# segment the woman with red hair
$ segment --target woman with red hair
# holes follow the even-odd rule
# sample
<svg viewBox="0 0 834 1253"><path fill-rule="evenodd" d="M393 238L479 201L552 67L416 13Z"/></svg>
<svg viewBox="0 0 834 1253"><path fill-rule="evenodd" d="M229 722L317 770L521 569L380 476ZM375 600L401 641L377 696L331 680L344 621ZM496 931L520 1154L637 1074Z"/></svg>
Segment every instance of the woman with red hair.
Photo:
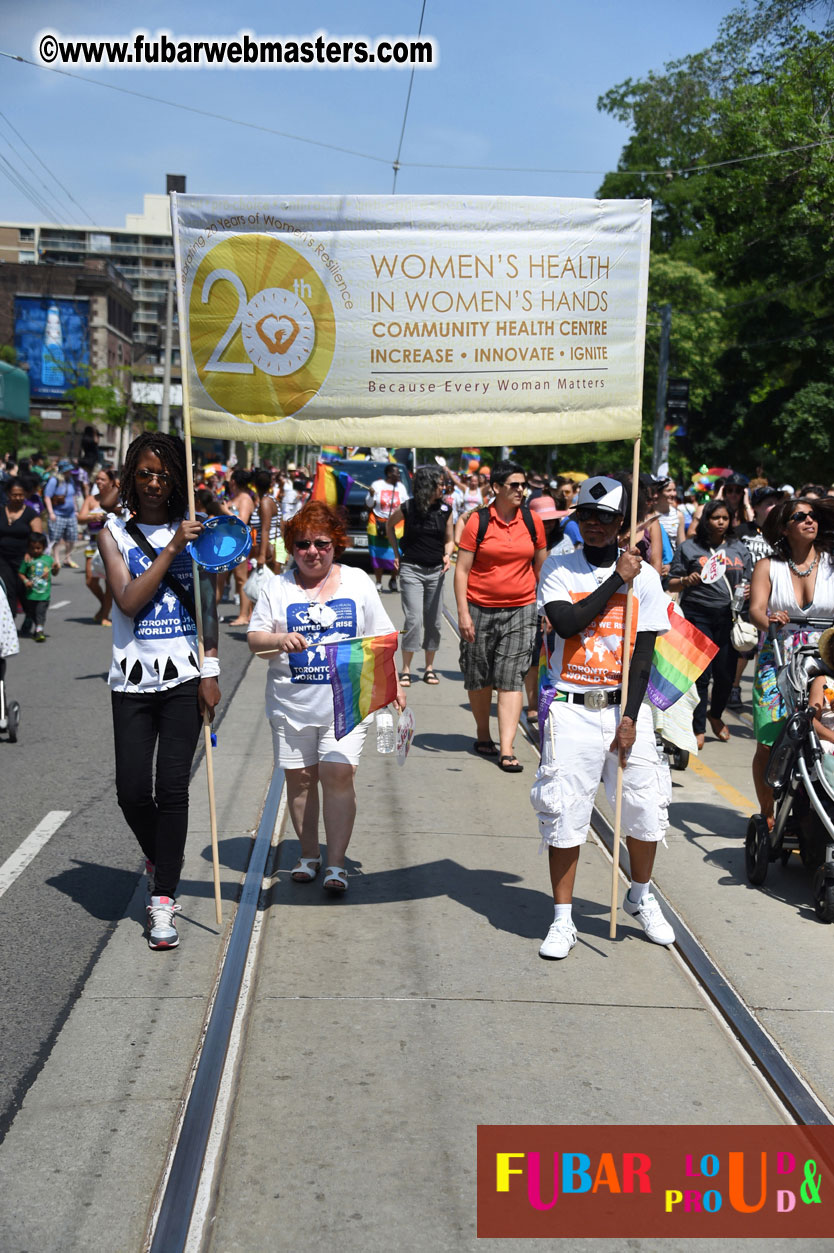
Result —
<svg viewBox="0 0 834 1253"><path fill-rule="evenodd" d="M371 718L340 739L335 740L333 701L323 643L336 640L395 632L371 579L364 571L339 564L338 559L347 546L348 538L338 512L320 501L310 501L284 525L284 541L294 567L267 580L257 600L248 631L249 648L256 654L270 653L266 693L266 712L272 728L276 767L285 769L289 812L301 846L299 858L290 875L298 883L313 882L321 866L319 839L320 787L328 860L322 887L337 894L348 890L345 856L352 833L356 809L354 776ZM403 709L406 701L398 684L397 705Z"/></svg>

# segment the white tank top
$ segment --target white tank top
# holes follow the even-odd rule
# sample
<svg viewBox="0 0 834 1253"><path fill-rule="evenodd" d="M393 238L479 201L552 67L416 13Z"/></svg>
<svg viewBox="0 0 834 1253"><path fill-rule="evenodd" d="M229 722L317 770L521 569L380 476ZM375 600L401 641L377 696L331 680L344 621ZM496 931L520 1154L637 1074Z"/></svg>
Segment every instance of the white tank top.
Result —
<svg viewBox="0 0 834 1253"><path fill-rule="evenodd" d="M790 568L786 561L770 560L771 591L768 605L768 613L784 610L793 618L804 619L830 618L834 622L834 563L828 554L822 554L818 568L813 601L803 609L799 608L794 591Z"/></svg>

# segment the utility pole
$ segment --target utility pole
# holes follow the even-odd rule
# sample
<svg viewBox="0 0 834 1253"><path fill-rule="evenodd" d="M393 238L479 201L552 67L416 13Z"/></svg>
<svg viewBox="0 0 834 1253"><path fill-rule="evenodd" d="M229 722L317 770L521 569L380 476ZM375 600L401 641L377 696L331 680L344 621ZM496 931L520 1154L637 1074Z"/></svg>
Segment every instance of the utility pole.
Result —
<svg viewBox="0 0 834 1253"><path fill-rule="evenodd" d="M656 405L653 436L653 444L651 468L655 476L663 458L663 448L669 363L672 308L671 304L667 303L661 306L661 330Z"/></svg>
<svg viewBox="0 0 834 1253"><path fill-rule="evenodd" d="M173 330L173 275L169 275L167 288L164 356L164 371L162 404L160 418L160 431L167 434L170 430L170 401L171 379L172 340Z"/></svg>

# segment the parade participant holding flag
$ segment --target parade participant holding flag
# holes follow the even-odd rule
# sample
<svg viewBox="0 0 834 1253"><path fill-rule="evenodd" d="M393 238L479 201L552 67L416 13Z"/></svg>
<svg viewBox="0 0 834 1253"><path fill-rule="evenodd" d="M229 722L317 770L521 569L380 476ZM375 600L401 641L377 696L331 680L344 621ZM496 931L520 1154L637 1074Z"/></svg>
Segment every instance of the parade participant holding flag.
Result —
<svg viewBox="0 0 834 1253"><path fill-rule="evenodd" d="M183 518L187 510L186 457L183 441L172 435L146 432L133 441L128 450L121 482L121 495L131 520L110 514L97 539L113 603L113 654L109 677L113 714L118 802L143 851L152 885L148 916L148 944L153 949L169 949L179 944L174 915L180 910L175 898L183 861L187 830L191 763L205 714L211 719L220 698L217 624L213 575L200 578L205 658L199 666L192 558L184 550L202 531L202 523Z"/></svg>
<svg viewBox="0 0 834 1253"><path fill-rule="evenodd" d="M265 709L272 728L275 764L286 772L289 812L302 849L291 874L296 883L312 882L321 867L319 839L319 784L328 858L322 886L333 893L347 891L346 851L352 834L356 810L354 776L369 724L367 717L338 738L334 722L334 700L325 642L393 635L390 659L392 672L391 697L402 710L406 704L395 676L396 631L367 573L336 561L349 542L337 510L319 501L309 501L284 527L284 540L296 567L268 580L257 601L248 632L249 647L256 655L269 654Z"/></svg>
<svg viewBox="0 0 834 1253"><path fill-rule="evenodd" d="M387 534L387 523L392 514L408 500L409 492L401 480L399 465L392 463L385 467L384 477L373 482L367 495L366 502L370 512L368 523L369 551L377 587L381 588L383 574L387 571L390 575L389 591L398 591L395 564L395 555L390 546Z"/></svg>
<svg viewBox="0 0 834 1253"><path fill-rule="evenodd" d="M626 513L627 493L622 484L608 477L592 477L581 484L575 513L584 546L573 553L548 557L542 569L538 598L556 633L548 678L553 693L546 716L542 708L542 761L531 794L543 843L547 847L556 916L538 953L548 959L565 958L577 940L572 915L572 898L580 847L586 840L596 788L602 779L613 806L618 760L623 766L623 815L633 879L624 903L625 912L637 918L650 940L665 945L674 942L674 934L649 889L657 842L663 838L668 822L667 807L671 789L668 763L657 754L650 711L643 703L649 681L657 633L668 630L668 601L656 572L632 549L620 553L616 541ZM621 710L626 588L633 587L629 682L626 707Z"/></svg>

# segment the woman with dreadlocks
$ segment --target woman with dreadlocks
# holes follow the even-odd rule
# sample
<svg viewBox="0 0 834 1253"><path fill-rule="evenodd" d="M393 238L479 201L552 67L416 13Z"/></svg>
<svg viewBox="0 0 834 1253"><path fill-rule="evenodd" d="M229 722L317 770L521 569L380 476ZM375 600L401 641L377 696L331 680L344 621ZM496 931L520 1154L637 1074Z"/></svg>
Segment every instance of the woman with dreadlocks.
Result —
<svg viewBox="0 0 834 1253"><path fill-rule="evenodd" d="M121 494L130 519L109 515L98 541L113 602L113 656L109 678L113 713L117 795L120 808L143 850L151 886L148 913L148 945L153 949L172 948L179 944L174 915L180 910L175 898L182 866L187 832L190 769L204 713L211 719L219 701L217 643L218 637L213 576L201 573L201 598L205 651L204 663L199 666L192 563L185 546L199 535L203 524L186 518L187 500L185 446L177 436L145 432L130 444L121 480Z"/></svg>

